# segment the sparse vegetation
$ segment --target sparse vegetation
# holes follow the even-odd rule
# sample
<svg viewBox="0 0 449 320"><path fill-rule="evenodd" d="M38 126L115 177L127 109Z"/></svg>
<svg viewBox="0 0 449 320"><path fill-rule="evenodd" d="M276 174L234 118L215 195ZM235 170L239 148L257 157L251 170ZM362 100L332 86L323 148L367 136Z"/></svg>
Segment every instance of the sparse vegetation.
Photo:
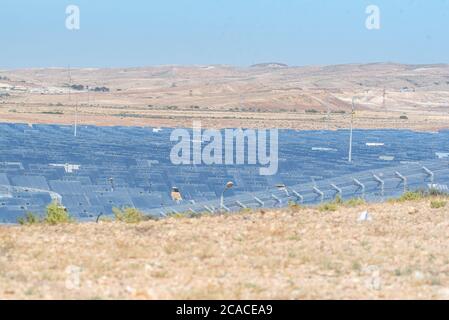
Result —
<svg viewBox="0 0 449 320"><path fill-rule="evenodd" d="M438 197L447 198L448 194L439 190L432 188L428 190L421 189L413 191L408 191L403 194L398 198L394 199L389 199L388 202L400 202L417 201L422 200L428 198L433 198ZM440 199L435 199L437 200L431 200L434 201L440 201Z"/></svg>
<svg viewBox="0 0 449 320"><path fill-rule="evenodd" d="M366 204L366 201L364 199L360 198L353 198L348 200L343 204L348 207L355 207Z"/></svg>
<svg viewBox="0 0 449 320"><path fill-rule="evenodd" d="M344 202L340 194L337 194L335 197L334 201L333 202L334 204L339 205L343 204Z"/></svg>
<svg viewBox="0 0 449 320"><path fill-rule="evenodd" d="M22 225L32 225L44 223L48 224L53 225L72 222L74 221L70 216L66 208L63 206L55 202L48 205L46 211L45 215L42 219L36 214L31 212L27 212L25 216L17 220L18 223Z"/></svg>
<svg viewBox="0 0 449 320"><path fill-rule="evenodd" d="M337 211L338 207L337 203L333 202L328 202L323 204L318 207L319 211Z"/></svg>
<svg viewBox="0 0 449 320"><path fill-rule="evenodd" d="M301 208L301 206L297 203L293 201L289 201L288 204L289 208L295 210L300 210Z"/></svg>
<svg viewBox="0 0 449 320"><path fill-rule="evenodd" d="M41 222L39 216L31 212L27 212L25 216L26 217L20 218L18 219L18 223L22 225L33 225Z"/></svg>
<svg viewBox="0 0 449 320"><path fill-rule="evenodd" d="M395 201L401 202L410 201L417 201L423 199L425 196L426 198L426 193L424 191L418 190L416 191L408 191L406 192Z"/></svg>
<svg viewBox="0 0 449 320"><path fill-rule="evenodd" d="M321 211L335 211L337 210L339 206L350 207L356 207L367 203L366 202L365 200L361 198L352 198L348 200L344 201L340 195L337 195L333 201L325 203L319 206L318 209Z"/></svg>
<svg viewBox="0 0 449 320"><path fill-rule="evenodd" d="M347 112L344 110L335 110L331 111L331 114L344 114Z"/></svg>
<svg viewBox="0 0 449 320"><path fill-rule="evenodd" d="M58 111L43 111L39 113L43 114L47 114L60 115L64 114L64 112L62 111L56 110Z"/></svg>
<svg viewBox="0 0 449 320"><path fill-rule="evenodd" d="M430 204L430 207L433 209L437 209L442 208L446 206L447 202L442 200L432 200Z"/></svg>
<svg viewBox="0 0 449 320"><path fill-rule="evenodd" d="M428 194L431 196L435 196L433 197L437 196L446 197L448 196L448 194L435 188L430 188L428 192Z"/></svg>
<svg viewBox="0 0 449 320"><path fill-rule="evenodd" d="M91 89L89 88L90 91L99 92L110 92L110 89L106 87L102 86L103 87L95 87Z"/></svg>
<svg viewBox="0 0 449 320"><path fill-rule="evenodd" d="M85 85L77 84L73 84L72 86L71 84L71 89L78 91L83 91L85 87L83 86Z"/></svg>
<svg viewBox="0 0 449 320"><path fill-rule="evenodd" d="M207 211L197 212L188 211L184 211L182 212L172 212L167 214L167 217L176 218L176 219L183 218L197 218L205 216L209 216L212 214L211 213ZM248 208L246 209L241 209L244 210L249 210L246 212L251 212L252 210Z"/></svg>
<svg viewBox="0 0 449 320"><path fill-rule="evenodd" d="M191 213L189 212L171 212L166 215L168 217L177 219L190 217Z"/></svg>
<svg viewBox="0 0 449 320"><path fill-rule="evenodd" d="M53 225L72 222L73 220L70 216L66 208L59 204L55 202L53 202L47 207L46 214L44 221L49 224Z"/></svg>
<svg viewBox="0 0 449 320"><path fill-rule="evenodd" d="M135 208L131 208L127 207L127 208L120 209L118 208L114 208L112 209L116 220L121 222L130 223L138 223L144 220L145 216L142 212Z"/></svg>
<svg viewBox="0 0 449 320"><path fill-rule="evenodd" d="M300 214L292 214L291 209L254 210L253 214L234 214L201 219L171 219L155 223L132 225L116 223L104 224L82 223L75 227L70 225L51 228L42 223L32 227L3 228L0 233L0 252L6 252L9 267L18 275L12 278L6 273L0 273L0 282L15 289L13 293L1 292L3 298L47 298L79 299L100 296L106 298L154 299L161 298L197 299L206 298L239 298L243 292L250 298L327 298L331 299L358 298L448 298L445 287L449 277L444 271L449 257L445 254L446 214L437 214L429 208L430 200L447 200L439 197L417 201L412 205L420 212L419 216L407 214L410 203L370 204L368 209L374 218L370 224L358 224L356 220L362 208L346 208L349 202L356 203L360 201L337 198L334 202L338 210L325 218L316 208L303 207ZM90 281L95 285L81 290L60 290L60 280L66 277L68 260L89 271L82 274L84 281ZM200 281L174 291L161 289L179 285L179 276L188 278L201 269L205 281L212 283L218 277L230 285L204 288ZM378 290L367 290L366 284L376 276L376 269L380 272L382 287ZM23 285L23 280L32 272L37 283L44 281L47 286L36 288ZM284 285L303 277L309 280L306 290L298 291L297 287ZM328 284L325 280L330 276L342 290L327 290ZM120 278L129 274L129 290L124 291ZM115 272L108 273L108 282L97 284L97 280L104 276L106 268ZM360 280L346 287L347 279L355 277ZM154 291L147 291L147 283L153 283ZM250 278L254 286L245 282Z"/></svg>
<svg viewBox="0 0 449 320"><path fill-rule="evenodd" d="M355 261L352 264L352 269L355 271L360 272L362 269L362 265L359 263L361 262Z"/></svg>

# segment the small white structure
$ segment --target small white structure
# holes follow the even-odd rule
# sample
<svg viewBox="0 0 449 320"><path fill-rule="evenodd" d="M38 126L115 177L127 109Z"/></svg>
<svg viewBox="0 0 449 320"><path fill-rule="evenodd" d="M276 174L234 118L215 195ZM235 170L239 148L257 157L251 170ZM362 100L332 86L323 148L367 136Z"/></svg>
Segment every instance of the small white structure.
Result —
<svg viewBox="0 0 449 320"><path fill-rule="evenodd" d="M385 146L384 145L384 143L366 143L366 146L371 147Z"/></svg>
<svg viewBox="0 0 449 320"><path fill-rule="evenodd" d="M372 218L370 214L369 215L368 211L365 211L361 213L358 219L359 222L370 221L372 220Z"/></svg>
<svg viewBox="0 0 449 320"><path fill-rule="evenodd" d="M334 152L338 151L338 150L334 148L322 147L312 147L312 151L321 151L326 152L326 151L330 152Z"/></svg>
<svg viewBox="0 0 449 320"><path fill-rule="evenodd" d="M447 158L449 157L449 153L439 152L437 152L435 153L438 158L440 159Z"/></svg>
<svg viewBox="0 0 449 320"><path fill-rule="evenodd" d="M80 166L81 165L71 164L65 163L67 164L50 164L50 166L57 167L63 167L66 173L72 173L77 170L79 170Z"/></svg>
<svg viewBox="0 0 449 320"><path fill-rule="evenodd" d="M396 158L393 156L381 155L380 157L379 155L379 160L388 161L392 161Z"/></svg>

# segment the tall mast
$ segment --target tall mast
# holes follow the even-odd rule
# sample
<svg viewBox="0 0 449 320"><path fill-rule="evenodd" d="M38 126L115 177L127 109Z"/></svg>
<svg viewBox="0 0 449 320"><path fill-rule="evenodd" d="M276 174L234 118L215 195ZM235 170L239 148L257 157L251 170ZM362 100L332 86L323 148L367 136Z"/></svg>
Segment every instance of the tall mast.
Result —
<svg viewBox="0 0 449 320"><path fill-rule="evenodd" d="M355 97L353 97L352 100L351 120L350 127L350 132L349 145L349 149L348 162L352 163L352 151L353 133L353 128L354 110L354 103Z"/></svg>
<svg viewBox="0 0 449 320"><path fill-rule="evenodd" d="M78 136L77 135L77 131L78 113L78 105L76 97L75 99L75 115L74 132L74 137ZM69 80L69 100L71 103L71 101L72 80L71 73L70 64L68 68Z"/></svg>

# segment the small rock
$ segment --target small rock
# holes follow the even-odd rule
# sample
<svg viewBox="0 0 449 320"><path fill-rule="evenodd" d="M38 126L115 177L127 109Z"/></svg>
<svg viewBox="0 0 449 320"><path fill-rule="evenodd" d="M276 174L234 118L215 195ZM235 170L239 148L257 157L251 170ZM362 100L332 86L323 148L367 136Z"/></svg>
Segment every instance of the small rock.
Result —
<svg viewBox="0 0 449 320"><path fill-rule="evenodd" d="M135 293L135 289L134 288L130 286L126 286L125 289L128 293L133 294Z"/></svg>
<svg viewBox="0 0 449 320"><path fill-rule="evenodd" d="M381 290L381 280L379 275L375 276L374 275L372 279L371 280L371 288L374 290L379 290L377 291Z"/></svg>
<svg viewBox="0 0 449 320"><path fill-rule="evenodd" d="M414 276L416 280L422 280L424 279L424 275L423 273L419 271L415 271Z"/></svg>

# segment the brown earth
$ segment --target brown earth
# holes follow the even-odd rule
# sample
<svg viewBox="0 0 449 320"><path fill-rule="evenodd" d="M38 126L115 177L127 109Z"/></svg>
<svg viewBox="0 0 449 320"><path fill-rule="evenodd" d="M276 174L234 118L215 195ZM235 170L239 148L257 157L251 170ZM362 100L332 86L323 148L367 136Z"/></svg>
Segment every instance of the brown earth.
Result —
<svg viewBox="0 0 449 320"><path fill-rule="evenodd" d="M388 128L426 130L449 129L449 65L406 65L380 64L300 67L260 67L240 68L228 66L167 66L119 69L74 69L70 70L58 68L0 71L0 121L10 122L74 124L77 104L80 124L190 127L194 119L201 119L204 127L244 127L310 129L334 129L349 127L352 97L356 96L355 103L356 111L355 128ZM83 90L68 89L69 84L83 85ZM93 88L108 87L109 92L92 91ZM404 115L409 119L399 119Z"/></svg>
<svg viewBox="0 0 449 320"><path fill-rule="evenodd" d="M176 218L132 224L109 222L79 224L0 227L0 298L7 299L113 299L348 299L449 299L449 213L447 208L430 209L430 199L411 202L364 205L354 208L340 207L336 212L323 212L316 209L291 209L196 218ZM366 209L372 216L372 221L358 222L358 215Z"/></svg>
<svg viewBox="0 0 449 320"><path fill-rule="evenodd" d="M171 219L144 222L136 225L113 222L51 226L41 225L25 227L0 226L0 298L48 299L55 298L111 299L226 298L279 298L381 299L392 298L449 299L448 208L431 209L427 199L418 202L368 205L355 208L341 208L335 212L323 212L313 209L271 211L190 219ZM67 69L43 69L0 71L0 76L9 78L0 82L0 121L35 123L74 123L76 104L79 124L116 125L191 126L193 120L201 119L203 127L254 127L307 129L348 128L352 97L356 94L355 128L407 128L419 130L449 129L449 65L410 66L391 64L364 65L290 68L235 68L226 66L190 67L171 66L130 69L77 69L71 71L72 83L109 88L111 92L69 91ZM357 217L365 208L374 216L371 222L357 222Z"/></svg>

